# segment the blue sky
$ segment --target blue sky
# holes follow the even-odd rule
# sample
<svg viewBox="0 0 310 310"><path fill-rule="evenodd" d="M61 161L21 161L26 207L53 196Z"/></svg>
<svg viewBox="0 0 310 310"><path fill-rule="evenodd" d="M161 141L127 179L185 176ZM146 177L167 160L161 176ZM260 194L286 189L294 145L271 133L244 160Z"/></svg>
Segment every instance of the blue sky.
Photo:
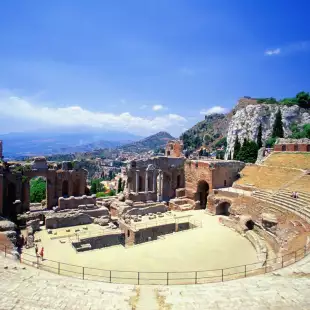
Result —
<svg viewBox="0 0 310 310"><path fill-rule="evenodd" d="M300 90L309 91L310 53L310 30L309 15L310 5L309 1L267 0L254 1L250 0L137 0L125 1L85 0L21 1L1 1L0 9L0 133L41 128L56 129L70 128L76 126L126 131L144 136L164 129L176 135L204 118L203 114L212 111L226 111L234 106L241 96L263 97L272 96L277 98L293 96Z"/></svg>

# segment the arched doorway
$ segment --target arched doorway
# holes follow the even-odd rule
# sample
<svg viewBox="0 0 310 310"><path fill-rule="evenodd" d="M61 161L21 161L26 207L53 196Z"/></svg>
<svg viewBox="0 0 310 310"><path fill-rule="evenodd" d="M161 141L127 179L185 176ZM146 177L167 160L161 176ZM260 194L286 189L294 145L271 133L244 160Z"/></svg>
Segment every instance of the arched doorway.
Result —
<svg viewBox="0 0 310 310"><path fill-rule="evenodd" d="M226 202L223 202L219 204L216 208L216 215L220 215L229 216L230 214L229 210L230 208L230 203Z"/></svg>
<svg viewBox="0 0 310 310"><path fill-rule="evenodd" d="M3 211L3 215L14 221L15 221L16 217L16 213L14 203L16 199L16 187L14 183L8 183L7 190L7 196L6 194L7 199L8 200L4 201Z"/></svg>
<svg viewBox="0 0 310 310"><path fill-rule="evenodd" d="M310 152L310 144L308 145L307 146L307 152Z"/></svg>
<svg viewBox="0 0 310 310"><path fill-rule="evenodd" d="M67 180L64 180L62 184L62 197L68 197L69 193L69 185Z"/></svg>
<svg viewBox="0 0 310 310"><path fill-rule="evenodd" d="M177 177L177 188L180 188L181 186L181 177L179 174Z"/></svg>
<svg viewBox="0 0 310 310"><path fill-rule="evenodd" d="M45 177L40 176L38 177L34 177L30 179L29 184L30 199L30 203L42 203L42 201L47 199L47 182Z"/></svg>
<svg viewBox="0 0 310 310"><path fill-rule="evenodd" d="M139 181L138 186L138 192L142 192L143 190L143 177L141 176L139 176L138 183Z"/></svg>
<svg viewBox="0 0 310 310"><path fill-rule="evenodd" d="M201 201L200 202L200 205L201 209L206 209L207 199L209 192L209 186L207 182L203 180L201 181L199 181L197 188L197 200Z"/></svg>
<svg viewBox="0 0 310 310"><path fill-rule="evenodd" d="M248 220L245 224L248 229L249 230L253 230L254 226L254 222L252 220Z"/></svg>

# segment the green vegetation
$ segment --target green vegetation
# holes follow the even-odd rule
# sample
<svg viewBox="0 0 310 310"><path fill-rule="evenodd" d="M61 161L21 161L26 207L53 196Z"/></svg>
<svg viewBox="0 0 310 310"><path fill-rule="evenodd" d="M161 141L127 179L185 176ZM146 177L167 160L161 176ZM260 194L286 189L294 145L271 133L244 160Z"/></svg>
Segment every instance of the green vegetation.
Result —
<svg viewBox="0 0 310 310"><path fill-rule="evenodd" d="M310 124L305 124L302 128L298 127L296 123L292 123L294 124L291 124L290 128L292 132L292 135L289 137L294 139L309 138L310 140Z"/></svg>
<svg viewBox="0 0 310 310"><path fill-rule="evenodd" d="M227 145L227 141L226 137L223 137L214 144L215 147L225 147L226 149Z"/></svg>
<svg viewBox="0 0 310 310"><path fill-rule="evenodd" d="M272 138L268 138L265 142L265 146L269 148L272 148L274 145L276 141L276 138L270 137Z"/></svg>
<svg viewBox="0 0 310 310"><path fill-rule="evenodd" d="M218 150L220 151L216 151L216 158L219 159L224 159L225 151L223 150Z"/></svg>
<svg viewBox="0 0 310 310"><path fill-rule="evenodd" d="M262 124L260 124L258 130L257 140L257 144L259 149L263 146L262 137Z"/></svg>
<svg viewBox="0 0 310 310"><path fill-rule="evenodd" d="M46 180L43 178L41 177L37 177L39 178L33 178L30 182L30 202L33 203L39 203L46 198Z"/></svg>
<svg viewBox="0 0 310 310"><path fill-rule="evenodd" d="M280 109L278 109L278 110L275 117L275 121L273 126L272 137L275 138L283 138L284 136L283 125L282 118L282 114Z"/></svg>
<svg viewBox="0 0 310 310"><path fill-rule="evenodd" d="M97 194L99 192L103 192L104 190L104 186L100 183L104 180L101 178L97 178L99 179L92 179L91 182L91 186L90 190L91 194Z"/></svg>
<svg viewBox="0 0 310 310"><path fill-rule="evenodd" d="M125 184L122 180L122 178L119 178L118 182L118 186L117 191L118 193L123 192L124 188L124 184Z"/></svg>
<svg viewBox="0 0 310 310"><path fill-rule="evenodd" d="M248 163L255 163L256 159L257 159L258 149L259 149L257 143L254 141L247 141L245 138L245 140L235 158L235 159Z"/></svg>
<svg viewBox="0 0 310 310"><path fill-rule="evenodd" d="M97 192L96 195L97 198L104 197L115 196L116 194L115 190L110 190L107 192Z"/></svg>
<svg viewBox="0 0 310 310"><path fill-rule="evenodd" d="M241 145L239 141L238 136L236 136L234 148L234 159L237 160L239 151L240 151L241 147Z"/></svg>
<svg viewBox="0 0 310 310"><path fill-rule="evenodd" d="M308 92L300 91L295 97L289 98L284 98L278 101L274 98L270 97L271 98L261 98L257 99L257 101L258 103L275 104L285 105L290 106L297 105L301 107L302 108L306 108L306 109L310 108L310 95Z"/></svg>

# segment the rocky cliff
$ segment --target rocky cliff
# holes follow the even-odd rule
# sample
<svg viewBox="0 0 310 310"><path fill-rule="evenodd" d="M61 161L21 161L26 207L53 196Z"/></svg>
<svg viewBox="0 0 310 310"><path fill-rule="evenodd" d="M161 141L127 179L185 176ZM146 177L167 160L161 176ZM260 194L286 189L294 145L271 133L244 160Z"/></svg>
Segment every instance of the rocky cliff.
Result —
<svg viewBox="0 0 310 310"><path fill-rule="evenodd" d="M230 152L233 157L234 146L236 137L242 142L244 139L256 141L258 132L259 125L262 124L263 140L264 141L272 136L272 130L275 118L275 115L279 108L281 109L283 126L284 132L284 136L287 137L291 135L290 124L295 123L301 127L305 124L310 124L310 110L301 108L297 105L289 106L274 104L249 104L244 106L237 105L233 112L228 128L227 137L227 147L225 157L226 160Z"/></svg>

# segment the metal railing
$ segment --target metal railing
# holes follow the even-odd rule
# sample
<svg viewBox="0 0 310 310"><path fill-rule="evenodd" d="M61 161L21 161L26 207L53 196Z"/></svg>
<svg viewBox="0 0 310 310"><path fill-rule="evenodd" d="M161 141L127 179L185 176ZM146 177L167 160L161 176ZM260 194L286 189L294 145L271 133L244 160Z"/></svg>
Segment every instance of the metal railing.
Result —
<svg viewBox="0 0 310 310"><path fill-rule="evenodd" d="M32 266L39 269L52 272L59 275L67 276L77 278L84 280L89 280L113 283L121 283L143 285L168 285L199 284L217 282L221 282L259 275L274 271L290 265L304 258L310 251L310 246L305 246L295 251L276 258L268 259L263 266L261 262L218 269L208 270L186 271L179 272L177 271L150 272L146 271L131 271L111 270L75 265L47 259L42 260L39 256L33 255L26 253L22 253L19 258L20 263ZM12 247L4 244L0 244L0 251L7 257L16 257L12 252Z"/></svg>

